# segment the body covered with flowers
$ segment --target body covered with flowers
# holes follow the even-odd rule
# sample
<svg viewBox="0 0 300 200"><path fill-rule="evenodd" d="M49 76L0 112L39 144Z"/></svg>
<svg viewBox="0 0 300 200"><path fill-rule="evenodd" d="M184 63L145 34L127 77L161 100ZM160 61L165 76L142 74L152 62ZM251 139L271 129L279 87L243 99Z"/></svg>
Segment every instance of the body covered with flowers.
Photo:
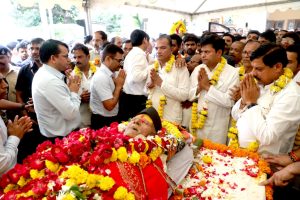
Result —
<svg viewBox="0 0 300 200"><path fill-rule="evenodd" d="M293 75L291 70L289 68L285 68L283 74L276 80L270 84L264 86L260 85L260 95L257 101L258 105L248 109L241 110L240 108L241 100L238 101L233 108L232 113L233 118L237 120L237 130L234 131L238 134L238 142L240 146L244 148L249 147L250 143L257 142L258 153L270 153L272 154L287 153L291 150L296 133L298 129L299 121L299 105L300 101L299 96L299 87L292 79Z"/></svg>
<svg viewBox="0 0 300 200"><path fill-rule="evenodd" d="M124 124L119 125L115 122L109 127L105 127L96 131L89 129L82 129L79 131L73 132L62 140L56 139L55 144L47 141L38 146L36 153L26 158L22 165L17 165L11 170L1 177L0 186L0 196L3 192L3 199L116 199L164 199L168 199L168 187L165 175L164 163L161 157L164 153L168 152L170 147L178 146L185 142L185 137L176 126L168 122L163 122L163 128L157 135L144 138L131 138L123 134Z"/></svg>
<svg viewBox="0 0 300 200"><path fill-rule="evenodd" d="M197 103L194 103L192 107L191 132L196 135L200 138L205 139L209 139L215 142L225 144L226 140L226 132L227 132L230 115L231 108L234 104L230 97L229 93L229 89L238 84L239 80L238 70L227 64L226 60L222 57L220 61L217 65L212 71L204 64L202 64L196 67L191 75L191 83L190 87L189 96L190 101L197 101ZM199 94L197 94L198 82L198 77L201 69L205 70L208 77L211 85L208 91L202 89Z"/></svg>
<svg viewBox="0 0 300 200"><path fill-rule="evenodd" d="M203 140L203 143L199 151L196 152L194 164L186 178L177 186L173 199L184 199L188 200L201 199L244 199L271 200L273 191L270 186L265 187L258 184L262 181L266 179L266 173L270 173L271 171L267 163L259 158L258 154L246 150L225 146L227 145L213 143L208 140Z"/></svg>

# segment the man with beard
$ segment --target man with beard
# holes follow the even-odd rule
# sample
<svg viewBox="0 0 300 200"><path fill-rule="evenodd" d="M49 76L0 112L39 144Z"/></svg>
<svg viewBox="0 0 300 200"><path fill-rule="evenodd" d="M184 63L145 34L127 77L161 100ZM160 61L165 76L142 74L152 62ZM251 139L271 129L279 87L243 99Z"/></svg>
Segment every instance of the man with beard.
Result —
<svg viewBox="0 0 300 200"><path fill-rule="evenodd" d="M85 45L81 44L77 44L73 47L72 51L74 58L75 62L75 66L73 71L72 74L81 77L81 83L80 88L78 94L80 95L81 99L80 111L81 119L81 123L80 128L90 127L91 123L91 113L89 105L90 97L90 83L93 76L98 68L91 62L89 61L90 59L89 51L87 47Z"/></svg>
<svg viewBox="0 0 300 200"><path fill-rule="evenodd" d="M202 64L195 68L190 79L191 84L189 94L189 100L193 101L197 100L198 104L195 104L194 112L192 112L192 121L190 129L195 134L202 139L209 139L217 143L225 144L227 136L226 132L227 132L230 116L231 107L234 105L234 101L230 99L229 88L231 88L239 83L238 72L235 68L230 65L228 65L226 59L222 57L225 44L224 40L215 34L209 34L201 38L201 52Z"/></svg>
<svg viewBox="0 0 300 200"><path fill-rule="evenodd" d="M229 50L230 50L232 44L235 40L234 36L229 33L225 33L223 36L223 38L225 42L225 49L223 55L227 55L229 54Z"/></svg>
<svg viewBox="0 0 300 200"><path fill-rule="evenodd" d="M29 59L22 64L18 75L17 82L15 87L16 91L16 102L24 104L28 102L32 104L32 84L33 78L38 70L42 65L40 58L39 52L40 48L44 41L42 38L33 38L28 45ZM42 140L37 121L36 115L34 109L23 110L23 115L27 115L31 117L33 124L32 129L34 130L30 134L26 134L22 139L19 146L18 163L21 163L24 158L28 155L32 154L35 150L37 146Z"/></svg>
<svg viewBox="0 0 300 200"><path fill-rule="evenodd" d="M252 53L251 57L251 64L253 68L251 74L247 74L241 83L241 98L234 106L232 110L232 116L237 122L239 147L246 148L254 145L257 146L258 153L263 154L272 154L287 153L291 151L293 144L300 122L300 87L292 80L293 75L290 69L285 67L288 63L286 51L283 48L273 44L267 44L261 46Z"/></svg>
<svg viewBox="0 0 300 200"><path fill-rule="evenodd" d="M184 49L184 56L186 57L190 57L190 58L195 54L197 49L198 37L196 35L187 33L184 37L183 39Z"/></svg>

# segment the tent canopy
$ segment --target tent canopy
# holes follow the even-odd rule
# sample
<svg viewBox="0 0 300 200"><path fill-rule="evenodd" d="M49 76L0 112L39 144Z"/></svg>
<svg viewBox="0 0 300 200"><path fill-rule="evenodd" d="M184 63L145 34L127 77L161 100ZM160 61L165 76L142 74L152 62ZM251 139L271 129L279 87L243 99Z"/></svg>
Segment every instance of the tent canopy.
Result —
<svg viewBox="0 0 300 200"><path fill-rule="evenodd" d="M92 7L96 6L103 7L120 6L124 5L151 9L160 10L178 13L188 15L197 15L206 13L224 11L228 11L237 9L250 8L275 5L284 4L295 2L299 2L299 0L253 0L249 1L241 0L116 0L112 1L108 0L82 0L88 2Z"/></svg>

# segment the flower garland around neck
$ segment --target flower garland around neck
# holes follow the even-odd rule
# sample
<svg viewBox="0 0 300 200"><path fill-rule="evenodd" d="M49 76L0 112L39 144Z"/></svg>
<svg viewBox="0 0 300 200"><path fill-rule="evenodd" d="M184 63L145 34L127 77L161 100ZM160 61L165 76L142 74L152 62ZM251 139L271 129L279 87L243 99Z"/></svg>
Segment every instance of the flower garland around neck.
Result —
<svg viewBox="0 0 300 200"><path fill-rule="evenodd" d="M271 93L274 94L278 93L279 92L286 87L286 85L290 82L293 77L293 72L288 68L284 68L284 73L275 81L274 82L270 88ZM228 137L230 140L228 146L230 146L234 148L239 148L238 135L238 130L236 126L236 122L233 118L231 121L231 126L229 129L228 133ZM247 148L249 151L255 152L258 150L259 146L259 142L257 141L252 141L254 142L250 142Z"/></svg>
<svg viewBox="0 0 300 200"><path fill-rule="evenodd" d="M194 102L192 106L191 123L191 132L195 137L196 135L196 131L197 129L201 129L204 127L208 114L208 109L205 105L203 108L203 109L198 112L198 103ZM227 62L225 58L223 57L221 57L221 61L219 65L217 67L210 80L209 79L210 84L214 86L217 85L219 78Z"/></svg>
<svg viewBox="0 0 300 200"><path fill-rule="evenodd" d="M92 62L89 62L89 71L90 71L92 75L96 72L97 68ZM74 70L75 75L80 76L78 77L82 78L82 71L76 66L75 65Z"/></svg>
<svg viewBox="0 0 300 200"><path fill-rule="evenodd" d="M170 72L175 61L175 56L172 54L169 60L165 65L165 68L164 68L167 73ZM158 72L159 66L159 62L157 59L154 63L154 68L156 72Z"/></svg>
<svg viewBox="0 0 300 200"><path fill-rule="evenodd" d="M164 111L164 107L167 103L167 99L165 95L161 95L159 100L158 113L161 119L162 118L163 118ZM168 62L166 63L165 70L167 73L170 72L175 61L175 56L172 54ZM146 102L146 108L153 106L152 99L151 101L152 96L151 92L148 96L148 100ZM159 63L157 59L154 64L154 68L157 73L159 68Z"/></svg>
<svg viewBox="0 0 300 200"><path fill-rule="evenodd" d="M244 78L245 73L245 69L244 65L241 65L239 68L239 79L241 82Z"/></svg>

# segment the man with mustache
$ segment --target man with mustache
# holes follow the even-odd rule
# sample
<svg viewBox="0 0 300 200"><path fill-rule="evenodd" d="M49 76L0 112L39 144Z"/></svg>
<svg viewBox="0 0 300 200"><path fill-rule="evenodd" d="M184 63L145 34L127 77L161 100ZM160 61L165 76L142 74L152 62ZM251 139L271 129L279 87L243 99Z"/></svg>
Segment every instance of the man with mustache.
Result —
<svg viewBox="0 0 300 200"><path fill-rule="evenodd" d="M300 87L292 80L293 76L292 72L286 66L288 62L286 51L283 48L273 44L267 44L261 46L253 52L250 58L253 69L251 73L246 75L240 86L241 90L241 98L234 106L232 110L232 116L237 122L239 146L245 148L249 147L249 145L255 143L258 148L258 153L263 154L271 154L288 153L292 149L294 140L300 123Z"/></svg>
<svg viewBox="0 0 300 200"><path fill-rule="evenodd" d="M198 37L196 35L192 34L186 34L183 39L184 49L184 56L186 57L190 57L190 58L195 54L197 49Z"/></svg>
<svg viewBox="0 0 300 200"><path fill-rule="evenodd" d="M42 38L33 38L30 42L27 47L28 48L29 58L21 64L21 68L19 72L15 88L16 90L16 101L19 103L25 104L28 102L32 104L32 84L33 78L42 65L39 52L40 48L44 41ZM23 110L21 114L30 116L33 123L32 129L34 130L30 134L26 134L22 139L19 145L18 163L22 163L22 160L29 155L35 152L37 145L44 139L40 133L37 121L36 113L32 107L31 109Z"/></svg>
<svg viewBox="0 0 300 200"><path fill-rule="evenodd" d="M89 50L85 45L81 44L77 44L73 47L72 51L76 65L72 73L74 75L79 75L81 78L81 83L80 88L78 94L80 95L81 99L80 111L81 119L81 123L80 128L90 127L91 123L91 112L89 107L90 95L90 83L93 76L98 68L90 60L89 62L90 58Z"/></svg>
<svg viewBox="0 0 300 200"><path fill-rule="evenodd" d="M18 74L19 70L18 68L11 65L10 62L10 53L9 49L4 46L0 45L0 72L6 79L8 83L9 89L8 96L8 100L15 102L16 102L16 92L15 88Z"/></svg>
<svg viewBox="0 0 300 200"><path fill-rule="evenodd" d="M234 41L236 42L233 42L230 48L229 52L229 56L231 56L232 57L234 61L235 67L239 67L243 65L241 61L242 61L242 52L245 45L245 44L239 41Z"/></svg>

